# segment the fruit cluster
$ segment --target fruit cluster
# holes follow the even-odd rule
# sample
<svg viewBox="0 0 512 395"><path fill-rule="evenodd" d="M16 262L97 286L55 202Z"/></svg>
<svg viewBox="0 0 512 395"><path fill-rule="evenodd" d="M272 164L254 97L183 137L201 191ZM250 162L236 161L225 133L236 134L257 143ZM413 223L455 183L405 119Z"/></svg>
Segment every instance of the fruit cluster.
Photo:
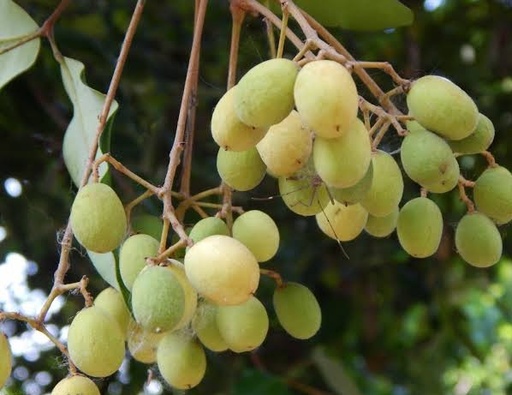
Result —
<svg viewBox="0 0 512 395"><path fill-rule="evenodd" d="M427 195L445 193L458 187L469 210L456 227L455 240L457 251L463 259L474 266L487 267L497 263L502 253L502 240L497 226L512 221L512 175L508 170L496 164L488 149L494 138L494 127L491 121L481 113L469 95L448 79L437 76L425 76L403 86L402 90L407 93L409 116L400 118L407 130L401 144L399 163L391 154L378 149L380 130L372 126L369 119L358 119L358 109L365 104L359 101L357 87L348 69L338 62L323 59L311 61L300 67L290 59L272 59L253 67L219 101L212 115L211 130L214 141L219 145L217 167L222 180L235 190L246 191L256 187L267 173L277 178L280 196L289 209L302 216L316 216L317 225L327 236L340 241L354 240L363 230L375 237L388 237L395 229L402 248L413 257L424 258L433 255L438 249L443 232L443 218L440 209ZM489 166L474 183L461 176L457 156L482 153L489 159ZM400 206L404 190L404 174L421 187L421 195ZM465 192L465 187L473 187L474 205Z"/></svg>

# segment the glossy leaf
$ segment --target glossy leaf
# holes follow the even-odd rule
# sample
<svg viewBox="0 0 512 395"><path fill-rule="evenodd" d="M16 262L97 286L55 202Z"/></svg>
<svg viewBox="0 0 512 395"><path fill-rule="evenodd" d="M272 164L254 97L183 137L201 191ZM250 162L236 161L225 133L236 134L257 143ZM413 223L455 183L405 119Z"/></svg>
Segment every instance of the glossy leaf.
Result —
<svg viewBox="0 0 512 395"><path fill-rule="evenodd" d="M99 122L99 118L105 99L105 95L89 87L84 80L84 65L79 61L69 58L63 58L61 65L61 73L65 89L73 105L74 114L65 134L63 144L63 151L64 161L74 183L78 187L87 164L88 155L95 138ZM106 127L102 136L101 147L97 150L96 159L103 154L109 143L109 133L113 116L117 110L118 105L115 101L111 107ZM100 179L107 173L108 167L106 163L102 163L99 168Z"/></svg>
<svg viewBox="0 0 512 395"><path fill-rule="evenodd" d="M296 3L318 21L325 26L330 27L340 27L345 29L363 31L382 30L411 24L413 20L413 14L411 10L397 0L327 0L323 1L313 0L297 0Z"/></svg>
<svg viewBox="0 0 512 395"><path fill-rule="evenodd" d="M22 39L29 34L35 32L38 28L36 22L19 6L10 0L0 0L0 49L10 47ZM40 46L40 39L36 38L14 49L0 55L0 89L18 75L25 71L33 65L39 52Z"/></svg>
<svg viewBox="0 0 512 395"><path fill-rule="evenodd" d="M113 252L101 253L96 253L91 251L87 251L89 257L95 268L100 275L106 282L117 290L120 290L116 275L116 260L115 256Z"/></svg>

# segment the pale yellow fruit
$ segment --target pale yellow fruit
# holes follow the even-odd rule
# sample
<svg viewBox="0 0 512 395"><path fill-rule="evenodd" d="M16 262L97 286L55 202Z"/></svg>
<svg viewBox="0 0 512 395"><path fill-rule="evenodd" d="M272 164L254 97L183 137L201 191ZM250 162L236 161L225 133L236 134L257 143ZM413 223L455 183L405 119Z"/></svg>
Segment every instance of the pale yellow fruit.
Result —
<svg viewBox="0 0 512 395"><path fill-rule="evenodd" d="M304 172L300 172L288 177L279 177L278 181L279 193L283 201L288 208L295 213L302 216L312 216L320 212L329 203L330 199L327 188L318 176L309 174Z"/></svg>
<svg viewBox="0 0 512 395"><path fill-rule="evenodd" d="M10 377L12 368L12 355L10 347L8 340L4 334L0 331L0 389L4 386L8 378Z"/></svg>
<svg viewBox="0 0 512 395"><path fill-rule="evenodd" d="M185 293L181 284L177 277L172 271L165 267L159 266L149 266L142 270L135 280L132 289L131 302L133 314L136 321L146 329L158 332L171 330L175 329L182 319L185 311Z"/></svg>
<svg viewBox="0 0 512 395"><path fill-rule="evenodd" d="M75 375L65 378L58 382L56 386L52 389L51 395L100 395L100 391L96 385L92 380L87 377L80 375Z"/></svg>
<svg viewBox="0 0 512 395"><path fill-rule="evenodd" d="M190 282L197 292L218 305L236 305L244 302L254 293L258 286L260 274L258 262L254 256L244 244L233 238L222 235L214 235L201 240L190 248L185 256L185 272Z"/></svg>
<svg viewBox="0 0 512 395"><path fill-rule="evenodd" d="M237 85L237 89L235 93L235 111L240 120L245 124L257 127L268 127L282 121L290 113L294 106L293 89L298 70L298 65L291 60L280 58L274 58L261 63L249 70L240 80Z"/></svg>
<svg viewBox="0 0 512 395"><path fill-rule="evenodd" d="M348 130L340 137L333 139L316 138L313 145L313 154L314 166L318 174L329 187L346 188L354 186L364 177L368 170L372 156L371 142L367 131L363 123L357 118Z"/></svg>
<svg viewBox="0 0 512 395"><path fill-rule="evenodd" d="M340 137L351 127L356 118L358 109L358 95L356 86L348 70L338 63L330 60L318 60L306 64L300 71L297 77L294 88L294 96L297 110L307 125L319 136L326 139Z"/></svg>
<svg viewBox="0 0 512 395"><path fill-rule="evenodd" d="M160 341L166 334L167 332L156 333L152 331L144 329L141 325L137 324L134 320L131 320L128 329L127 342L128 350L135 360L147 364L151 364L156 362L156 358L157 348Z"/></svg>
<svg viewBox="0 0 512 395"><path fill-rule="evenodd" d="M323 233L333 239L341 241L349 241L354 239L361 233L365 226L368 216L368 212L358 203L347 206L334 200L334 203L329 203L324 210L316 215L317 224Z"/></svg>
<svg viewBox="0 0 512 395"><path fill-rule="evenodd" d="M397 206L391 213L383 217L376 217L369 214L367 222L365 226L365 231L372 236L380 238L387 237L395 230L397 223L399 212L399 207Z"/></svg>
<svg viewBox="0 0 512 395"><path fill-rule="evenodd" d="M228 346L222 337L217 326L216 320L217 306L207 302L208 301L203 301L198 307L196 314L192 321L192 327L196 335L204 347L205 347L215 352L219 352L227 350Z"/></svg>
<svg viewBox="0 0 512 395"><path fill-rule="evenodd" d="M269 328L269 319L265 307L256 297L252 296L247 301L235 306L218 306L216 317L216 321L219 332L226 343L231 350L238 353L253 350L261 345L265 339Z"/></svg>
<svg viewBox="0 0 512 395"><path fill-rule="evenodd" d="M267 167L267 171L275 177L284 176L288 176L296 172L306 164L312 152L312 131L303 124L299 114L294 110L281 122L270 127L266 135L256 146L257 149L263 161Z"/></svg>
<svg viewBox="0 0 512 395"><path fill-rule="evenodd" d="M509 170L504 167L498 166L485 170L476 180L473 191L474 200L477 210L486 215L499 225L507 223L512 220L512 175Z"/></svg>
<svg viewBox="0 0 512 395"><path fill-rule="evenodd" d="M223 181L232 188L239 191L247 191L256 187L263 179L266 173L266 167L259 154L255 146L245 151L236 152L223 150L225 149L220 148L217 155L217 171Z"/></svg>
<svg viewBox="0 0 512 395"><path fill-rule="evenodd" d="M371 186L366 196L359 202L371 215L381 217L387 216L395 210L402 198L404 187L403 177L399 166L391 155L383 151L377 151L372 155L373 176Z"/></svg>
<svg viewBox="0 0 512 395"><path fill-rule="evenodd" d="M105 377L111 375L119 369L123 360L125 352L125 345L124 347L125 336L114 319L113 319L99 307L93 306L81 310L74 318L69 328L68 337L68 350L71 361L84 373L93 377Z"/></svg>
<svg viewBox="0 0 512 395"><path fill-rule="evenodd" d="M422 77L413 82L407 96L407 103L410 113L423 127L444 137L450 140L459 140L469 136L474 131L477 124L478 116L478 110L476 105L469 95L459 87L451 81L443 77L430 75Z"/></svg>
<svg viewBox="0 0 512 395"><path fill-rule="evenodd" d="M118 324L123 334L127 331L130 320L130 313L121 293L112 287L108 287L101 291L94 300L94 305L102 309L114 319Z"/></svg>
<svg viewBox="0 0 512 395"><path fill-rule="evenodd" d="M483 214L478 212L469 213L462 217L455 230L455 244L458 252L462 259L474 266L479 267L488 267L497 263L501 257L503 248L502 239L499 231L493 221Z"/></svg>
<svg viewBox="0 0 512 395"><path fill-rule="evenodd" d="M183 263L174 259L169 259L167 268L171 270L178 280L183 289L184 293L184 311L183 315L181 319L176 326L175 329L179 329L184 327L188 325L191 321L196 311L198 299L197 293L195 289L191 284L186 275L185 270Z"/></svg>
<svg viewBox="0 0 512 395"><path fill-rule="evenodd" d="M232 229L233 237L243 243L253 254L256 258L258 262L265 262L271 259L276 254L279 247L280 237L278 227L272 218L267 214L259 210L250 210L237 217L233 224Z"/></svg>
<svg viewBox="0 0 512 395"><path fill-rule="evenodd" d="M214 140L220 147L226 150L239 151L243 151L253 147L265 136L268 128L259 128L247 125L240 121L235 112L235 92L238 86L234 86L223 95L217 104L213 112L211 119L211 133Z"/></svg>
<svg viewBox="0 0 512 395"><path fill-rule="evenodd" d="M189 389L198 385L203 378L206 370L206 358L204 350L200 344L185 334L178 332L170 332L160 341L157 351L157 362L159 370L162 376L169 385L177 389Z"/></svg>
<svg viewBox="0 0 512 395"><path fill-rule="evenodd" d="M370 161L370 164L366 173L363 178L354 185L350 187L346 188L328 188L333 198L339 202L345 204L352 204L360 202L367 194L369 191L372 183L373 177L373 166Z"/></svg>
<svg viewBox="0 0 512 395"><path fill-rule="evenodd" d="M137 234L131 236L125 240L120 249L119 258L119 266L122 279L125 286L130 290L132 289L133 283L142 269L146 267L146 258L156 257L161 242L146 234Z"/></svg>
<svg viewBox="0 0 512 395"><path fill-rule="evenodd" d="M495 130L493 123L488 117L480 113L478 119L477 125L473 133L464 139L455 141L449 139L448 143L454 152L462 154L477 154L487 150L494 140Z"/></svg>
<svg viewBox="0 0 512 395"><path fill-rule="evenodd" d="M127 224L125 212L121 201L118 196L112 188L105 184L99 183L94 183L83 186L78 192L72 205L70 216L70 220L74 235L81 245L87 249L99 253L103 253L111 251L117 248L121 243L124 238L127 231Z"/></svg>

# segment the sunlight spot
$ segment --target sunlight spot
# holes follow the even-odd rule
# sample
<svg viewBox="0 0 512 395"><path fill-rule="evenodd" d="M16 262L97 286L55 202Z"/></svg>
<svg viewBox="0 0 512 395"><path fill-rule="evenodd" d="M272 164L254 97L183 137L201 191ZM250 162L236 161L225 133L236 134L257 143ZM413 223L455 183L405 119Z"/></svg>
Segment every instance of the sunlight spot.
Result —
<svg viewBox="0 0 512 395"><path fill-rule="evenodd" d="M8 195L12 197L18 197L21 195L22 191L22 186L20 182L17 179L13 178L7 178L4 183L4 187Z"/></svg>
<svg viewBox="0 0 512 395"><path fill-rule="evenodd" d="M445 0L425 0L424 5L425 10L430 11L430 12L435 10L445 4Z"/></svg>

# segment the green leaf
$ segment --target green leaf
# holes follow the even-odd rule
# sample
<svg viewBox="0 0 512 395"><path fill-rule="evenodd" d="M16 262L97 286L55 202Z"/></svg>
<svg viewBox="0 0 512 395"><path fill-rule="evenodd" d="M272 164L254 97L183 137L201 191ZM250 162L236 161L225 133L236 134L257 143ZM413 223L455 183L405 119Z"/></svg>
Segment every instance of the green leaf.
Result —
<svg viewBox="0 0 512 395"><path fill-rule="evenodd" d="M350 30L369 31L382 30L401 26L410 25L413 21L413 14L411 10L397 0L326 0L322 1L314 0L297 0L296 3L324 26L331 27L339 27Z"/></svg>
<svg viewBox="0 0 512 395"><path fill-rule="evenodd" d="M61 62L61 73L65 89L73 105L74 114L65 134L63 144L63 151L64 161L74 183L79 186L87 164L88 156L96 135L100 115L105 99L105 95L89 87L84 80L84 65L79 61L69 58L63 58ZM113 117L118 108L118 104L114 101L110 110L105 130L102 136L101 145L97 151L96 158L102 155L108 146ZM102 163L99 168L100 179L107 173L108 167L106 163Z"/></svg>
<svg viewBox="0 0 512 395"><path fill-rule="evenodd" d="M34 20L20 7L10 0L0 0L0 49L9 47L37 30L38 26ZM36 38L14 49L0 55L0 89L18 75L25 71L33 65L37 57L40 47L40 39Z"/></svg>
<svg viewBox="0 0 512 395"><path fill-rule="evenodd" d="M253 369L245 369L236 383L235 383L232 395L259 395L263 394L282 395L290 395L288 388L284 381L278 377Z"/></svg>
<svg viewBox="0 0 512 395"><path fill-rule="evenodd" d="M87 253L93 265L97 271L100 275L106 282L117 290L121 290L117 280L116 271L116 260L115 256L113 252L101 253L96 253L88 250Z"/></svg>

